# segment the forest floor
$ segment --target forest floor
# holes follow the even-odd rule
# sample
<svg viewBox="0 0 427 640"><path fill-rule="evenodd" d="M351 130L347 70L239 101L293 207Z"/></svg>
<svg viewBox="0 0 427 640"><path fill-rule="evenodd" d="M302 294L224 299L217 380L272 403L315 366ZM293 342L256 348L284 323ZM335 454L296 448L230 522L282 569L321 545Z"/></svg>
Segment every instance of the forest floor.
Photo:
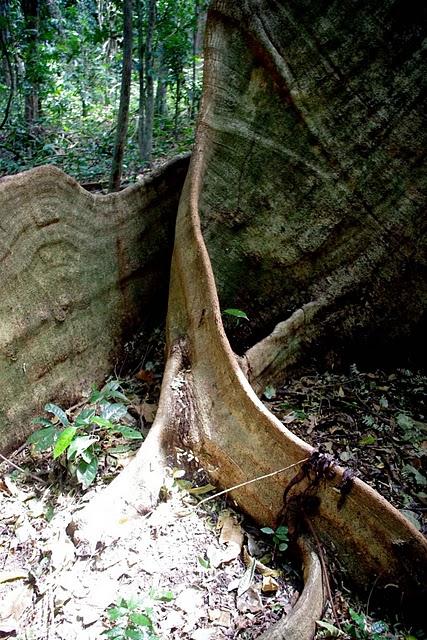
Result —
<svg viewBox="0 0 427 640"><path fill-rule="evenodd" d="M135 358L135 343L127 345L127 357L115 374L128 401L122 431L106 439L95 480L85 492L67 476L67 467L52 458L52 451L36 452L34 446L23 446L0 464L0 637L24 640L97 640L103 638L147 638L207 640L255 638L294 606L302 586L299 570L286 547L286 530L264 531L243 517L230 502L214 495L215 489L189 453L177 450L176 462L165 481L164 498L152 512L124 523L121 538L88 556L80 556L64 530L73 513L83 507L134 456L137 441L124 438L128 427L146 434L154 418L163 367L160 334ZM267 387L262 400L292 431L350 468L400 509L420 530L426 533L427 483L425 471L427 444L426 421L426 376L407 370L360 372L353 365L348 375L308 371L279 388ZM319 625L317 638L335 637L379 640L386 639L425 640L424 632L404 626L397 613L376 611L349 591L337 566L329 558L329 573L340 632L328 606ZM66 411L70 422L88 406L89 400Z"/></svg>

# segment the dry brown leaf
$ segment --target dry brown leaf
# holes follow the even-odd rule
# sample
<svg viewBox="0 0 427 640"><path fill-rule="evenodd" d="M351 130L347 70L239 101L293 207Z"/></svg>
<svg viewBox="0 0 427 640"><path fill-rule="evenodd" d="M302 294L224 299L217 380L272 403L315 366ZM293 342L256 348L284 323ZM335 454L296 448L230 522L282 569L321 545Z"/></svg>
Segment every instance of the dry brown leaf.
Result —
<svg viewBox="0 0 427 640"><path fill-rule="evenodd" d="M133 407L139 415L143 417L146 422L150 423L154 422L154 421L158 407L158 404L144 402L140 404L134 404Z"/></svg>
<svg viewBox="0 0 427 640"><path fill-rule="evenodd" d="M209 610L209 618L214 625L227 627L228 628L231 624L231 612L227 611L215 609L216 610Z"/></svg>
<svg viewBox="0 0 427 640"><path fill-rule="evenodd" d="M247 612L256 613L263 610L263 605L258 590L252 585L247 591L236 599L236 603L237 609L243 613Z"/></svg>
<svg viewBox="0 0 427 640"><path fill-rule="evenodd" d="M264 575L261 589L263 593L271 594L272 593L276 593L279 587L278 583L273 577L269 576L265 576Z"/></svg>
<svg viewBox="0 0 427 640"><path fill-rule="evenodd" d="M243 542L244 536L243 531L240 525L234 516L229 515L224 521L221 531L219 542L221 543L234 544L238 546L240 552Z"/></svg>
<svg viewBox="0 0 427 640"><path fill-rule="evenodd" d="M3 633L11 633L19 630L19 622L23 615L26 609L30 607L32 603L32 591L30 587L26 586L22 586L10 591L5 597L2 602L2 606L0 616L0 631Z"/></svg>
<svg viewBox="0 0 427 640"><path fill-rule="evenodd" d="M137 379L150 384L154 382L154 377L153 372L142 369L136 373L135 376Z"/></svg>

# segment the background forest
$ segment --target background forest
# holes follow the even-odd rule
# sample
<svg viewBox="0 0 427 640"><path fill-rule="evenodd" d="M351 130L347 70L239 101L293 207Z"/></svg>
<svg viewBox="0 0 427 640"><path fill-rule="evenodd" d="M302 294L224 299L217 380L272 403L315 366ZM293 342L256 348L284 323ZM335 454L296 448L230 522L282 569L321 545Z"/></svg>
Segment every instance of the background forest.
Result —
<svg viewBox="0 0 427 640"><path fill-rule="evenodd" d="M15 173L42 164L53 163L83 183L105 182L110 174L110 188L118 188L122 169L125 180L131 181L155 159L167 157L188 149L192 142L194 121L201 92L201 54L206 8L206 0L108 0L0 0L0 175Z"/></svg>

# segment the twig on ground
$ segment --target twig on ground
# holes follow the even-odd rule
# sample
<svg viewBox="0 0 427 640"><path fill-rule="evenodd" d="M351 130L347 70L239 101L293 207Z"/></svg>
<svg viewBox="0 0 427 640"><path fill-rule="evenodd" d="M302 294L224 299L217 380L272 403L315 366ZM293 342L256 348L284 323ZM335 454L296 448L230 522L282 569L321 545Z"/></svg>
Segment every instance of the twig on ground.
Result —
<svg viewBox="0 0 427 640"><path fill-rule="evenodd" d="M0 453L0 458L5 462L17 470L21 471L23 474L36 481L46 485L48 484L48 482L37 475L32 473L16 464L1 454Z"/></svg>

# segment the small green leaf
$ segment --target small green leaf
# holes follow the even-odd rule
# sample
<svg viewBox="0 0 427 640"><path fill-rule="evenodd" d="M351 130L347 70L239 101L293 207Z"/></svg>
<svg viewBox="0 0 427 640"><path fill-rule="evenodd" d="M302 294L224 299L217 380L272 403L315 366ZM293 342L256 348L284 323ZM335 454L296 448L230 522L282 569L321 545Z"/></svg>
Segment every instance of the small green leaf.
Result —
<svg viewBox="0 0 427 640"><path fill-rule="evenodd" d="M73 426L69 426L62 431L59 436L55 444L53 452L53 458L56 459L65 451L72 441L77 431L77 428Z"/></svg>
<svg viewBox="0 0 427 640"><path fill-rule="evenodd" d="M210 569L210 563L208 559L204 559L203 557L199 556L198 555L197 559L200 565L205 569Z"/></svg>
<svg viewBox="0 0 427 640"><path fill-rule="evenodd" d="M76 427L81 427L88 426L91 424L91 420L92 418L95 414L95 410L90 408L86 408L80 412L76 417L74 422Z"/></svg>
<svg viewBox="0 0 427 640"><path fill-rule="evenodd" d="M115 432L119 432L124 437L128 439L135 439L140 440L144 438L144 436L138 431L130 427L126 426L122 426L114 425L113 430Z"/></svg>
<svg viewBox="0 0 427 640"><path fill-rule="evenodd" d="M278 547L279 551L283 552L288 549L288 544L284 542L281 542Z"/></svg>
<svg viewBox="0 0 427 640"><path fill-rule="evenodd" d="M156 600L164 602L168 602L173 601L175 597L172 591L167 591L163 592L156 592L152 593L152 598Z"/></svg>
<svg viewBox="0 0 427 640"><path fill-rule="evenodd" d="M69 426L69 421L67 417L65 412L58 406L52 403L49 403L44 406L44 410L55 415L62 424L62 425L66 427Z"/></svg>
<svg viewBox="0 0 427 640"><path fill-rule="evenodd" d="M411 465L404 465L402 468L402 472L404 476L412 475L416 483L420 486L426 486L427 484L427 480L416 468Z"/></svg>
<svg viewBox="0 0 427 640"><path fill-rule="evenodd" d="M109 429L113 428L113 423L106 419L100 416L99 416L94 415L91 419L91 423L104 428Z"/></svg>
<svg viewBox="0 0 427 640"><path fill-rule="evenodd" d="M325 637L338 637L343 634L341 630L332 624L325 621L316 621L316 623L320 628L324 629L328 632L328 636Z"/></svg>
<svg viewBox="0 0 427 640"><path fill-rule="evenodd" d="M111 380L105 385L101 391L101 395L106 399L111 398L119 399L129 404L129 399L121 392L119 391L120 383L116 380Z"/></svg>
<svg viewBox="0 0 427 640"><path fill-rule="evenodd" d="M76 471L76 475L78 482L82 485L83 489L87 489L94 480L96 476L99 462L97 457L93 456L89 463L83 459L79 464Z"/></svg>
<svg viewBox="0 0 427 640"><path fill-rule="evenodd" d="M269 527L265 527L260 529L261 532L268 535L273 535L275 533L273 529Z"/></svg>
<svg viewBox="0 0 427 640"><path fill-rule="evenodd" d="M46 510L44 514L44 517L47 522L50 522L52 519L54 515L54 509L52 505L50 504L48 504Z"/></svg>
<svg viewBox="0 0 427 640"><path fill-rule="evenodd" d="M120 627L113 627L113 628L102 632L101 635L102 635L113 640L120 640L125 637L124 633L126 633L124 629Z"/></svg>
<svg viewBox="0 0 427 640"><path fill-rule="evenodd" d="M408 429L412 429L414 426L414 422L411 417L410 417L405 414L398 414L396 417L397 424L404 430Z"/></svg>
<svg viewBox="0 0 427 640"><path fill-rule="evenodd" d="M123 637L128 638L131 640L143 640L147 636L141 630L135 629L129 627L125 629L125 633Z"/></svg>
<svg viewBox="0 0 427 640"><path fill-rule="evenodd" d="M387 399L384 395L380 397L379 404L382 408L388 408L389 404Z"/></svg>
<svg viewBox="0 0 427 640"><path fill-rule="evenodd" d="M97 438L92 436L78 436L73 440L68 448L67 455L67 459L70 460L74 457L78 457L87 449L94 443L97 442Z"/></svg>
<svg viewBox="0 0 427 640"><path fill-rule="evenodd" d="M265 397L265 398L269 400L275 398L276 396L276 390L274 386L270 385L268 385L264 390L263 394Z"/></svg>
<svg viewBox="0 0 427 640"><path fill-rule="evenodd" d="M120 421L123 417L127 415L127 409L125 405L121 403L106 403L101 405L100 410L102 418L103 418L112 422L116 422Z"/></svg>
<svg viewBox="0 0 427 640"><path fill-rule="evenodd" d="M275 533L275 536L281 540L288 540L288 528L285 526L282 525L278 527L274 533Z"/></svg>
<svg viewBox="0 0 427 640"><path fill-rule="evenodd" d="M142 613L136 612L131 614L130 614L129 618L131 622L135 625L141 626L152 627L152 622L150 618L146 615Z"/></svg>
<svg viewBox="0 0 427 640"><path fill-rule="evenodd" d="M231 316L247 320L249 321L247 314L243 311L239 309L232 308L228 308L223 311L223 313L228 315Z"/></svg>
<svg viewBox="0 0 427 640"><path fill-rule="evenodd" d="M41 417L36 417L30 422L33 424L38 425L36 424L42 425L48 427L52 426L52 422L49 419Z"/></svg>
<svg viewBox="0 0 427 640"><path fill-rule="evenodd" d="M58 437L59 433L58 429L52 425L45 429L41 429L31 434L27 440L27 443L34 445L35 449L40 452L44 451L48 449L54 445Z"/></svg>
<svg viewBox="0 0 427 640"><path fill-rule="evenodd" d="M368 435L362 437L358 442L359 446L362 446L374 444L377 442L377 437L373 434L366 434Z"/></svg>

